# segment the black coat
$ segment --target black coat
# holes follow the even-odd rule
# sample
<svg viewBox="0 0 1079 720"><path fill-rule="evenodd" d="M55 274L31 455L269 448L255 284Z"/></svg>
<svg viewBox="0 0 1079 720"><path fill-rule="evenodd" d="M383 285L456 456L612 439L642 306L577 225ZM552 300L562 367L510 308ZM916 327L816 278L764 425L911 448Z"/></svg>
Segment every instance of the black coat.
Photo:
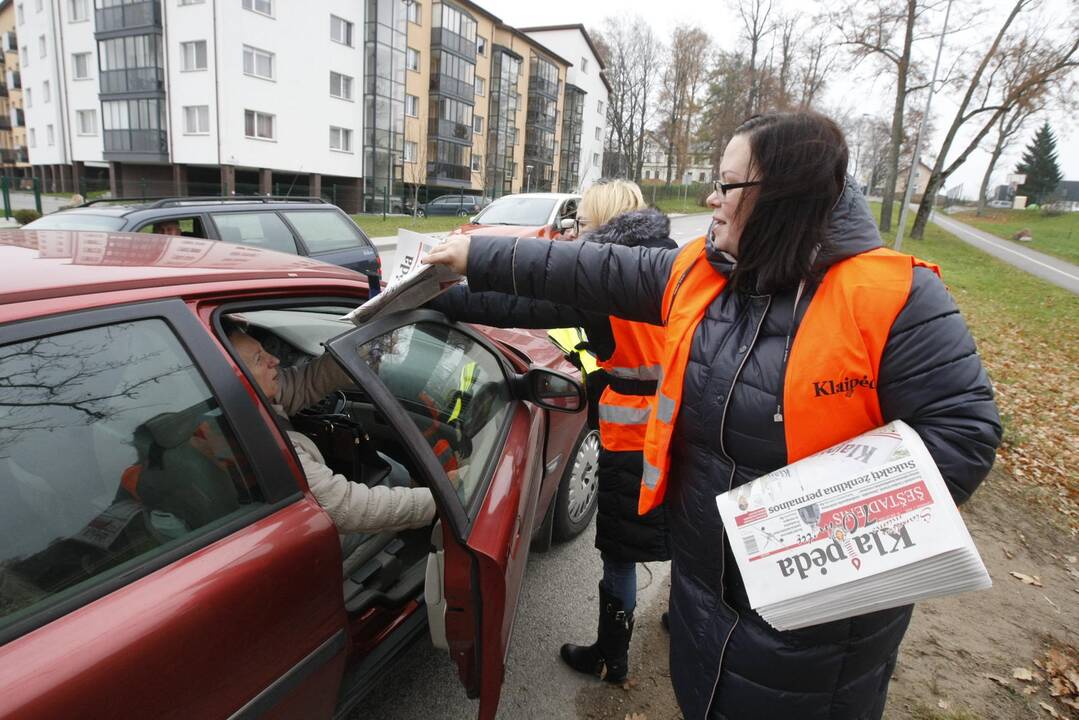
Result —
<svg viewBox="0 0 1079 720"><path fill-rule="evenodd" d="M616 560L642 562L669 560L670 554L663 508L659 508L642 517L637 512L643 464L641 452L617 452L601 449L598 470L598 504L595 545L602 553ZM587 334L589 347L600 360L609 359L615 348L609 315L579 310L569 306L494 292L470 292L466 286L457 286L430 302L427 307L440 311L455 320L501 327L539 328L582 327ZM585 236L589 242L618 244L626 246L667 249L677 247L669 237L669 220L654 209L623 214ZM588 376L590 402L594 405L598 400L598 393L610 380L604 371ZM655 383L620 385L614 380L616 390L625 394L655 394Z"/></svg>
<svg viewBox="0 0 1079 720"><path fill-rule="evenodd" d="M686 720L709 718L878 718L882 712L892 668L912 610L908 606L788 632L775 631L750 609L742 579L729 551L715 501L716 495L787 464L784 428L772 418L782 389L785 336L796 326L809 303L803 300L793 321L794 288L767 295L749 295L726 289L712 302L694 333L671 451L672 462L665 502L672 546L671 635L671 678ZM1002 433L992 390L964 321L940 279L928 269L915 268L909 298L891 329L878 374L878 393L884 420L902 419L921 435L957 502L967 499L990 469ZM606 312L632 320L658 323L675 252L577 243L518 243L514 259L513 241L473 236L468 260L470 284L477 290L512 291L515 278L519 293ZM877 229L861 193L848 187L833 213L830 232L833 248L822 262L835 262L881 245ZM709 247L708 258L719 271L730 274L730 259Z"/></svg>

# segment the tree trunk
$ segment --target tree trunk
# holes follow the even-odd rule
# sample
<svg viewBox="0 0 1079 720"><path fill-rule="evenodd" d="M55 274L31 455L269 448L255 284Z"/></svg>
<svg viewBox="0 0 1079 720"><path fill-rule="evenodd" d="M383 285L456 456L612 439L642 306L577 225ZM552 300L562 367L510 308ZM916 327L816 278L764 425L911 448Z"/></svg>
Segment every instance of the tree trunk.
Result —
<svg viewBox="0 0 1079 720"><path fill-rule="evenodd" d="M977 216L981 216L985 213L986 205L986 196L991 175L999 158L1002 153L1004 141L1004 137L1002 133L998 139L993 151L987 168L983 176L979 191L978 202L976 213Z"/></svg>
<svg viewBox="0 0 1079 720"><path fill-rule="evenodd" d="M891 231L892 208L895 200L899 163L899 157L903 136L903 121L907 90L907 80L910 63L913 34L916 17L917 0L907 0L907 19L905 31L903 52L897 67L897 88L892 123L886 180L882 200L880 228L881 232Z"/></svg>
<svg viewBox="0 0 1079 720"><path fill-rule="evenodd" d="M938 174L934 173L928 181L922 201L919 205L914 224L909 235L911 239L923 240L925 228L928 222L930 213L934 204L933 200L936 196L939 190L944 184L948 176L943 174Z"/></svg>

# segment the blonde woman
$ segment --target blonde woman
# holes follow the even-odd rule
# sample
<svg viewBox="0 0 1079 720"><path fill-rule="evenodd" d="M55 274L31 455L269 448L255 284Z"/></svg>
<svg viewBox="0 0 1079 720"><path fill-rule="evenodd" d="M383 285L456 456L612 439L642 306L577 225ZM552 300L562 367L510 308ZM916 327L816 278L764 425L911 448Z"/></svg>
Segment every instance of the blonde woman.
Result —
<svg viewBox="0 0 1079 720"><path fill-rule="evenodd" d="M638 503L643 466L642 451L651 399L655 394L664 332L661 327L627 321L558 304L499 293L470 293L466 287L456 287L429 304L455 320L505 327L539 328L582 327L587 332L589 350L596 356L601 370L589 374L590 420L600 433L598 510L595 542L603 561L603 576L599 584L598 640L588 645L563 644L560 657L574 669L619 684L626 679L636 597L636 562L665 561L670 558L663 507L639 516ZM674 248L676 243L669 239L669 220L657 211L647 208L637 184L617 180L594 184L582 195L572 236L588 241L637 247Z"/></svg>

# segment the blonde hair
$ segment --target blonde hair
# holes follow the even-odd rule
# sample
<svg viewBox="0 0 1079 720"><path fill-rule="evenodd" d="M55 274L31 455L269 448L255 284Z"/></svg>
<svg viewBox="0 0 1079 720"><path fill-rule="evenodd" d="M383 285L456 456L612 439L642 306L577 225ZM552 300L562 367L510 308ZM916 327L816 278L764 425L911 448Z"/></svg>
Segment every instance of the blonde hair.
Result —
<svg viewBox="0 0 1079 720"><path fill-rule="evenodd" d="M615 217L627 212L643 209L647 207L640 189L636 183L626 180L615 180L593 184L584 193L578 209L578 216L583 215L592 230L606 224Z"/></svg>

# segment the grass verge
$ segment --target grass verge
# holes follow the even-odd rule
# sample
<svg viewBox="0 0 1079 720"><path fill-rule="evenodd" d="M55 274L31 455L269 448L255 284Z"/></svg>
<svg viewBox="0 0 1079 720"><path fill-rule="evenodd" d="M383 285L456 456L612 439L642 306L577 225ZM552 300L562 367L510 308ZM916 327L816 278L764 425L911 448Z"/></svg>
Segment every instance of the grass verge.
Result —
<svg viewBox="0 0 1079 720"><path fill-rule="evenodd" d="M1009 241L1019 230L1029 229L1033 238L1029 243L1016 243L1079 265L1079 213L1071 212L1053 216L1046 216L1039 210L1014 210L988 209L985 215L979 217L973 212L956 213L952 217L979 229Z"/></svg>
<svg viewBox="0 0 1079 720"><path fill-rule="evenodd" d="M399 227L420 233L443 232L455 229L468 221L468 218L461 218L453 216L439 216L422 218L410 216L388 215L384 218L379 214L355 214L353 218L369 237L395 236Z"/></svg>
<svg viewBox="0 0 1079 720"><path fill-rule="evenodd" d="M1075 411L1079 402L1079 296L1019 270L968 245L930 223L922 240L905 240L903 250L941 265L943 278L963 313L994 384L1006 434L998 459L1016 479L1039 487L1044 497L1066 515L1073 532L1079 528L1079 419ZM893 231L884 235L886 244L895 239ZM879 202L872 207L879 217Z"/></svg>

